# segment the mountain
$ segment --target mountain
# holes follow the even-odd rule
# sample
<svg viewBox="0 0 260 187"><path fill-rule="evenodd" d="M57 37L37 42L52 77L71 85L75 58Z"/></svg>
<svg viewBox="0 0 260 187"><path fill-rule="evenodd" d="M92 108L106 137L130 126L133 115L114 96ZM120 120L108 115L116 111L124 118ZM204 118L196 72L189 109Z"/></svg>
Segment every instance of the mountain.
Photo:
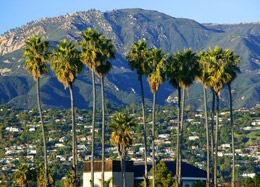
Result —
<svg viewBox="0 0 260 187"><path fill-rule="evenodd" d="M22 56L24 41L33 34L42 36L56 46L58 41L65 38L74 41L80 41L80 36L81 32L89 27L95 28L113 41L116 47L116 60L112 61L113 68L106 78L105 82L106 98L107 102L116 106L123 106L140 102L140 91L139 84L137 80L136 73L130 70L124 56L133 43L140 39L145 39L150 47L162 48L164 52L172 54L179 50L186 48L192 48L193 51L199 51L205 49L212 48L217 45L223 48L233 50L239 55L242 60L240 66L241 72L232 85L235 108L246 107L253 107L260 102L260 95L259 88L260 80L259 76L260 58L260 23L220 24L201 24L193 20L181 18L175 18L159 12L140 9L122 9L106 12L102 12L95 10L74 13L52 18L45 18L32 22L28 23L20 28L13 29L0 36L0 104L7 103L22 108L31 108L36 106L36 97L35 84L33 79L23 67L24 60ZM41 87L43 107L66 108L70 107L69 95L69 91L64 89L63 85L58 82L54 74L51 71L41 79ZM91 107L92 103L91 78L91 73L86 67L78 78L74 85L75 95L75 106L79 108L86 108ZM203 100L201 85L195 82L189 90L188 99L187 101L196 108L201 107ZM166 104L166 100L177 95L174 90L167 82L160 87L158 94L158 104ZM221 103L222 107L228 106L228 99L225 89L221 94ZM152 96L150 92L149 86L145 80L145 96L149 104ZM99 78L97 78L97 84L98 101L100 105L100 91Z"/></svg>

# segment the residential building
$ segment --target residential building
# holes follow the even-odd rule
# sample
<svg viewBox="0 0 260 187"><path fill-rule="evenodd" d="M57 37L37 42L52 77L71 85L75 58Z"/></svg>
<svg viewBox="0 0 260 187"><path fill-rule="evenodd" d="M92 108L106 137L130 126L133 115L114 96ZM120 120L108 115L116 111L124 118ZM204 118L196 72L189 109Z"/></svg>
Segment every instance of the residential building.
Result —
<svg viewBox="0 0 260 187"><path fill-rule="evenodd" d="M140 187L140 182L144 181L144 162L140 162L126 161L126 187ZM181 171L182 179L182 187L192 187L193 183L201 180L206 182L206 171L200 169L194 166L184 162L182 162L182 173ZM121 162L117 160L110 160L105 162L105 180L112 179L110 186L114 185L118 187L122 185ZM91 178L91 162L87 161L89 162L84 162L83 179L83 187L87 187L90 186ZM97 187L101 186L101 171L102 161L95 161L94 166L94 186ZM165 161L167 168L172 172L172 176L175 177L176 169L176 165L175 161ZM152 167L152 163L148 163L148 171L150 171ZM149 176L150 179L153 176Z"/></svg>

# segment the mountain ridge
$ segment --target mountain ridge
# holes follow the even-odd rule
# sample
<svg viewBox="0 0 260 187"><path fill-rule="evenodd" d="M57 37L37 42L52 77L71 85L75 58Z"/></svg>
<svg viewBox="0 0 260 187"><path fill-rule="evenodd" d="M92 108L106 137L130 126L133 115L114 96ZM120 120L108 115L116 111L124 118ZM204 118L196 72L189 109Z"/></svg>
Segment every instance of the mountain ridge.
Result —
<svg viewBox="0 0 260 187"><path fill-rule="evenodd" d="M155 11L140 9L120 9L106 12L102 12L95 10L91 10L84 12L77 12L52 18L44 18L29 23L22 27L5 32L0 38L0 69L2 88L0 87L1 104L8 102L19 107L28 108L34 107L35 102L25 102L26 95L32 97L34 87L34 83L32 78L23 67L22 48L23 50L24 42L31 34L39 35L48 40L54 47L58 41L65 38L77 42L80 40L80 33L89 27L95 28L113 41L116 47L116 55L117 59L113 61L113 68L106 78L106 93L107 101L112 103L117 106L122 106L140 101L140 92L139 85L137 81L136 73L130 70L124 56L133 43L140 39L145 39L150 47L162 48L167 53L172 54L178 50L182 50L188 47L195 51L212 48L216 45L233 50L241 57L242 62L240 66L242 72L238 77L233 84L234 93L240 93L235 95L234 103L235 108L244 107L252 107L260 102L260 93L257 91L259 82L258 73L260 65L260 23L220 24L201 24L193 20L182 18L175 18L165 14ZM65 108L70 106L64 101L68 98L68 94L54 76L52 71L43 77L43 83L41 88L43 105L45 107ZM89 69L85 68L75 83L76 97L83 100L77 103L76 107L82 108L91 106L92 101L91 94L91 78ZM176 95L175 90L166 83L160 87L158 94L158 104L166 104L167 97ZM197 107L201 105L200 101L202 96L198 93L191 94L189 103ZM152 96L150 93L149 86L145 80L145 95L149 103ZM15 79L20 86L16 88L10 87L10 90L3 84L7 85ZM236 83L241 80L239 76L243 77L243 81L248 83L247 85ZM15 77L25 78L24 81L17 81ZM226 107L227 103L223 102L221 107ZM52 95L56 101L52 101ZM225 95L222 101L226 101ZM193 85L198 87L198 83ZM20 89L24 90L21 94ZM194 99L192 95L196 95ZM249 90L252 90L249 95Z"/></svg>

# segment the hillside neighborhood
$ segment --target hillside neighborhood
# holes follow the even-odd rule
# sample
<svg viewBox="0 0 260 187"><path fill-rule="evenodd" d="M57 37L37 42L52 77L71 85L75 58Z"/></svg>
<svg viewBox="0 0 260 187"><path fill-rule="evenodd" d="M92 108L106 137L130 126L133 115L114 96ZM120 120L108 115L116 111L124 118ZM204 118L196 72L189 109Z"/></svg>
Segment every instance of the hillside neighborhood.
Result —
<svg viewBox="0 0 260 187"><path fill-rule="evenodd" d="M1 113L7 114L5 118L1 117L1 122L6 121L6 125L1 126L1 136L5 143L1 145L1 176L5 175L8 176L16 171L18 165L22 160L28 163L34 163L37 159L37 154L39 149L38 145L39 139L33 139L32 136L36 137L39 132L39 122L37 117L35 111L21 111L16 109L10 108L1 108ZM57 161L63 165L68 165L71 160L70 151L65 151L70 149L68 142L70 138L70 128L69 126L70 120L66 114L66 111L44 111L44 119L48 127L48 156L50 160ZM183 162L187 162L201 169L205 169L205 133L203 125L203 117L202 112L196 112L187 117L185 124L188 132L185 135L185 145ZM163 108L159 110L164 114L157 124L158 134L155 140L156 148L156 158L160 160L169 161L175 161L175 147L176 119L170 117L175 112ZM257 137L253 139L248 138L247 142L237 136L236 151L236 166L239 170L238 175L243 178L252 177L258 172L257 167L260 161L259 140ZM82 111L77 116L77 143L78 154L80 162L89 161L91 157L90 151L91 139L90 117L86 112ZM260 116L257 108L253 110L236 110L235 115L240 117L236 120L241 122L236 126L237 135L242 136L246 134L249 138L251 133L257 133L256 129L259 129L259 119L255 116ZM144 161L143 153L144 147L138 128L133 129L134 143L127 152L128 160L136 163ZM223 163L223 167L230 162L231 154L229 141L222 141L219 147L218 157L223 158ZM117 159L117 151L115 147L109 143L109 133L106 136L106 142L105 154L108 160L112 160ZM228 120L227 116L227 112L222 112L220 119L220 128L224 128ZM97 138L96 151L95 157L100 160L100 143ZM251 120L244 124L243 120L248 115L252 115ZM153 160L149 151L148 161ZM98 135L100 128L98 127L94 130ZM140 117L133 113L132 115L140 120ZM2 177L1 182L5 183ZM170 109L174 110L174 106Z"/></svg>

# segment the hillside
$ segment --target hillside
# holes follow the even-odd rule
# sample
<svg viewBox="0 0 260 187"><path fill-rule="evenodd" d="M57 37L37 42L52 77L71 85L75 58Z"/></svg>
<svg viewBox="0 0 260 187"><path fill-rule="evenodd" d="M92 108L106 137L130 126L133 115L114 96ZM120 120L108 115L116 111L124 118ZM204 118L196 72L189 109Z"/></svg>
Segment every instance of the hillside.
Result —
<svg viewBox="0 0 260 187"><path fill-rule="evenodd" d="M50 41L54 47L60 40L65 38L74 41L79 41L81 32L89 27L95 28L109 38L113 40L117 50L116 58L113 62L113 68L106 79L106 96L108 103L117 106L128 105L132 103L136 103L140 101L140 89L137 80L136 73L130 70L125 59L125 54L133 43L139 39L146 39L148 46L154 46L162 49L166 52L171 54L177 51L189 47L196 51L207 49L216 45L233 50L241 57L242 61L240 67L242 72L238 77L233 84L234 102L235 108L246 107L252 107L260 102L260 94L259 89L260 79L258 75L258 70L260 66L260 23L245 23L230 25L201 24L193 20L181 18L175 18L156 11L137 9L124 9L120 10L115 10L104 13L96 10L90 10L86 12L78 12L57 17L51 18L44 18L34 22L28 23L24 26L20 28L8 31L0 36L0 104L7 103L18 107L27 108L35 107L35 85L32 78L23 67L22 50L26 39L33 34L42 36L46 39ZM44 76L41 80L42 101L44 107L63 108L69 107L69 93L57 80L51 71L48 75ZM91 91L91 78L90 71L86 68L81 74L75 84L75 105L79 108L86 108L91 107L92 98ZM200 107L202 103L202 96L201 86L196 82L189 90L188 100L193 106ZM158 104L165 104L168 97L176 94L174 89L166 83L160 89L158 93ZM221 96L221 104L223 108L228 105L225 90ZM151 100L151 96L148 84L145 82L145 95L147 101ZM98 99L100 93L98 84Z"/></svg>

